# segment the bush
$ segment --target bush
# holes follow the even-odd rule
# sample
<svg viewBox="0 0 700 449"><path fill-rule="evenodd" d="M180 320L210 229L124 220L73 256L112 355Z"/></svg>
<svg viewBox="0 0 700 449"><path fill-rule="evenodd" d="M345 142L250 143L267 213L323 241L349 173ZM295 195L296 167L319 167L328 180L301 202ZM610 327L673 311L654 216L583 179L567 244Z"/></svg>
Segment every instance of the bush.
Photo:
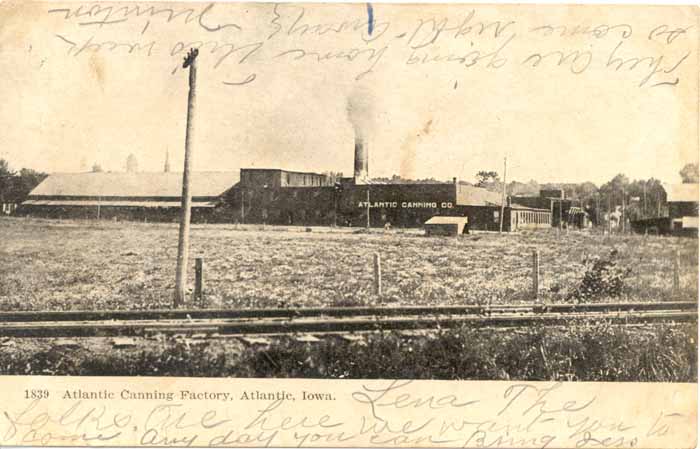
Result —
<svg viewBox="0 0 700 449"><path fill-rule="evenodd" d="M613 249L608 258L602 258L597 256L587 257L584 261L585 272L582 281L571 296L580 299L588 299L600 297L619 297L623 292L625 285L625 281L631 273L631 269L620 267L615 259L617 251Z"/></svg>

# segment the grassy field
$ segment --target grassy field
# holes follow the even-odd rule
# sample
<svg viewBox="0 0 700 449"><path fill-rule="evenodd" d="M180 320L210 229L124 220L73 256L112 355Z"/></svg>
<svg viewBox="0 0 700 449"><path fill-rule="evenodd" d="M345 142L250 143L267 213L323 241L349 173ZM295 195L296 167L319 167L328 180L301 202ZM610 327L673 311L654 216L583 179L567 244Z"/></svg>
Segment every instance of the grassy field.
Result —
<svg viewBox="0 0 700 449"><path fill-rule="evenodd" d="M427 238L417 231L370 232L316 228L312 230L249 226L244 228L227 225L197 225L192 230L191 256L205 258L205 303L187 306L224 307L265 307L387 305L515 303L532 301L531 280L532 250L541 251L541 295L547 302L596 301L633 301L696 300L698 296L698 240L666 237L622 236L605 237L596 233L546 231L500 235L484 233L454 238ZM0 310L150 309L171 306L177 243L177 225L165 224L94 222L67 222L0 217ZM621 297L581 298L575 293L586 271L585 259L595 256L606 258L615 249L617 266L628 271ZM381 253L384 293L380 299L372 294L372 254ZM672 294L674 251L681 250L681 291Z"/></svg>

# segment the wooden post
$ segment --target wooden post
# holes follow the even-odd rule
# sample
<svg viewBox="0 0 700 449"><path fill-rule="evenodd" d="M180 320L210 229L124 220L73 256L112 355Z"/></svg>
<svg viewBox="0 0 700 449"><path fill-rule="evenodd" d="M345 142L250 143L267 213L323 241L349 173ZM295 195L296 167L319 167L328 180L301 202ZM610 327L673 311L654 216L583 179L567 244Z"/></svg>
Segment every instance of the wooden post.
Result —
<svg viewBox="0 0 700 449"><path fill-rule="evenodd" d="M677 294L680 290L680 251L676 249L674 260L673 284L673 292Z"/></svg>
<svg viewBox="0 0 700 449"><path fill-rule="evenodd" d="M533 285L532 283L533 291L533 295L535 300L539 300L539 277L540 257L539 250L533 250L533 266L532 277Z"/></svg>
<svg viewBox="0 0 700 449"><path fill-rule="evenodd" d="M194 128L193 124L196 99L195 89L196 85L196 58L198 54L198 49L191 49L183 64L183 68L189 67L189 85L185 143L184 167L182 187L181 210L181 216L179 232L176 278L176 287L174 301L174 306L178 307L184 304L185 300L189 246L189 235L191 212L190 173L192 162L191 145L194 135Z"/></svg>
<svg viewBox="0 0 700 449"><path fill-rule="evenodd" d="M375 295L381 296L382 292L382 283L381 262L380 253L374 253L374 291Z"/></svg>
<svg viewBox="0 0 700 449"><path fill-rule="evenodd" d="M195 282L194 299L201 301L203 298L203 258L195 258Z"/></svg>

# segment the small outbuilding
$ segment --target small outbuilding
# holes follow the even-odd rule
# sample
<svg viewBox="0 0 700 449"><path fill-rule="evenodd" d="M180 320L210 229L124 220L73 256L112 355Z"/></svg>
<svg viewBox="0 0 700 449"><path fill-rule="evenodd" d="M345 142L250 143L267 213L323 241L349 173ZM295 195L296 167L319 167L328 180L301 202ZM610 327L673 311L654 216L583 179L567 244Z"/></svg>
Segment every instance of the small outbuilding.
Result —
<svg viewBox="0 0 700 449"><path fill-rule="evenodd" d="M457 236L463 233L467 230L468 222L468 217L450 216L434 216L425 222L424 227L426 236Z"/></svg>

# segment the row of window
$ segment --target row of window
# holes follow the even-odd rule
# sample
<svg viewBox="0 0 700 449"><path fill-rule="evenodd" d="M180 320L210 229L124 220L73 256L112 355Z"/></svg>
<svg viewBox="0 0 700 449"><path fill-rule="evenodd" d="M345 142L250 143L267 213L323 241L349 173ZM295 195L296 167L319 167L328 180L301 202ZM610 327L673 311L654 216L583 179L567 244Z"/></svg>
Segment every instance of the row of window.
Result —
<svg viewBox="0 0 700 449"><path fill-rule="evenodd" d="M306 174L299 174L285 173L286 186L323 186L323 177L318 175ZM294 182L291 180L294 179Z"/></svg>
<svg viewBox="0 0 700 449"><path fill-rule="evenodd" d="M539 212L530 212L522 211L518 213L518 220L520 224L550 224L550 217L549 213Z"/></svg>

